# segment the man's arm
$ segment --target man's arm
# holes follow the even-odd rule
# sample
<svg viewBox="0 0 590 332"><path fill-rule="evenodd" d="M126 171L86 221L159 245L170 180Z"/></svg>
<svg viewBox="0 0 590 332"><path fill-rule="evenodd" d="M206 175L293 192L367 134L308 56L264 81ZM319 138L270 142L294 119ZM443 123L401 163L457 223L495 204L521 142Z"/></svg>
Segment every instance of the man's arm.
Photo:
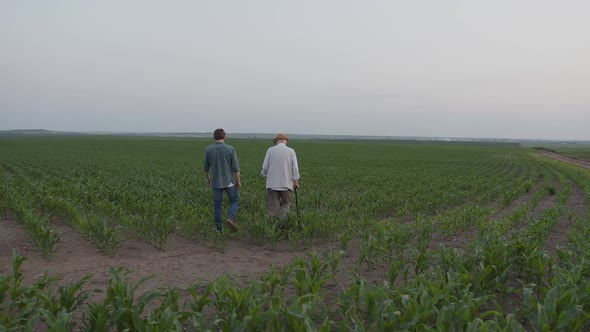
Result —
<svg viewBox="0 0 590 332"><path fill-rule="evenodd" d="M269 154L268 150L267 150L263 163L262 167L261 174L266 177L268 174Z"/></svg>
<svg viewBox="0 0 590 332"><path fill-rule="evenodd" d="M236 188L241 188L241 184L240 171L238 171L234 173L234 175L236 182Z"/></svg>
<svg viewBox="0 0 590 332"><path fill-rule="evenodd" d="M204 174L207 181L207 183L210 187L211 181L210 176L208 171L205 171Z"/></svg>
<svg viewBox="0 0 590 332"><path fill-rule="evenodd" d="M209 173L210 165L208 156L208 152L209 151L205 150L203 160L203 165L204 175L207 181L207 183L210 187L210 181L211 181Z"/></svg>
<svg viewBox="0 0 590 332"><path fill-rule="evenodd" d="M232 159L231 166L234 173L239 172L240 169L239 162L237 155L237 153L234 148L233 150L232 148Z"/></svg>
<svg viewBox="0 0 590 332"><path fill-rule="evenodd" d="M300 177L296 154L293 150L292 161L292 165L293 181L293 185L295 189L299 187L299 181L298 181Z"/></svg>

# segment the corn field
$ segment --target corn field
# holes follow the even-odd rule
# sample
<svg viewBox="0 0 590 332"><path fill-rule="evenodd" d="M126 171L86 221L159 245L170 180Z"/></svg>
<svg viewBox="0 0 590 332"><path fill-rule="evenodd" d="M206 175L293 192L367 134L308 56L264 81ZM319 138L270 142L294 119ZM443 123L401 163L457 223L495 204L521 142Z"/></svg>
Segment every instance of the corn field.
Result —
<svg viewBox="0 0 590 332"><path fill-rule="evenodd" d="M590 329L590 170L541 157L534 149L511 144L392 141L289 141L297 153L301 175L297 213L294 205L286 222L267 219L264 179L259 173L269 141L228 138L227 143L237 148L243 184L237 218L241 226L238 234L215 234L210 190L203 181L202 153L211 140L180 138L85 136L81 137L0 138L0 220L15 219L25 230L36 249L50 261L61 238L53 222L63 220L106 256L113 257L127 238L135 238L164 251L172 233L209 246L211 251L223 251L230 241L247 240L252 246L288 244L299 252L313 244L334 240L337 246L322 253L295 257L290 263L265 270L245 283L237 283L229 272L183 289L161 287L139 292L145 279L132 283L128 271L116 265L109 269L109 283L104 289L90 290L91 276L67 284L50 275L27 281L20 270L27 258L15 250L11 253L12 267L0 267L0 330L13 331L388 331L577 331ZM99 301L91 297L93 291L103 294Z"/></svg>

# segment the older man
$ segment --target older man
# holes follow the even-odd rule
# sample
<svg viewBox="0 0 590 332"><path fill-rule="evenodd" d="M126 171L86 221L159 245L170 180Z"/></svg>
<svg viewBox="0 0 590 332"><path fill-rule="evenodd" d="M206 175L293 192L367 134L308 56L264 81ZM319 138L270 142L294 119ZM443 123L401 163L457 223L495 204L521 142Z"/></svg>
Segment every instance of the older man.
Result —
<svg viewBox="0 0 590 332"><path fill-rule="evenodd" d="M273 140L275 145L267 150L263 164L261 174L267 178L266 182L267 196L267 205L270 218L274 218L278 216L280 220L285 220L290 206L290 192L299 187L299 179L300 177L296 153L294 149L287 147L288 139L285 134L278 134Z"/></svg>

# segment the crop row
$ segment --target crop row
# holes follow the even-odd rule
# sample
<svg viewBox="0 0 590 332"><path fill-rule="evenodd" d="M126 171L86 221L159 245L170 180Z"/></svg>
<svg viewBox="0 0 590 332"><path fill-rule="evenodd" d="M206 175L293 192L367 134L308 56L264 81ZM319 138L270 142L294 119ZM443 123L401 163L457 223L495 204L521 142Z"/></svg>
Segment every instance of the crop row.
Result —
<svg viewBox="0 0 590 332"><path fill-rule="evenodd" d="M259 174L260 163L267 145L258 141L237 141L235 145L241 161L243 182L238 217L244 231L239 235L248 237L256 243L276 242L282 238L289 239L294 245L336 235L342 228L355 227L361 229L378 220L390 218L412 220L421 215L431 215L469 203L485 204L500 199L505 205L523 191L523 183L531 183L535 170L524 152L511 147L434 146L372 143L362 144L299 142L297 147L303 176L299 197L300 202L298 220L301 227L299 232L283 232L276 223L269 223L265 212L264 179ZM114 253L122 238L130 234L165 250L169 234L175 231L198 240L213 243L211 195L203 180L200 168L203 148L210 142L197 140L163 140L159 141L121 139L111 142L107 139L88 138L73 142L66 139L46 142L31 142L23 148L20 141L14 142L14 150L7 149L2 163L15 171L5 178L19 178L18 182L10 179L6 186L24 186L22 190L37 196L31 210L44 212L49 219L57 217L71 224L107 253ZM19 201L21 195L8 188L14 201Z"/></svg>

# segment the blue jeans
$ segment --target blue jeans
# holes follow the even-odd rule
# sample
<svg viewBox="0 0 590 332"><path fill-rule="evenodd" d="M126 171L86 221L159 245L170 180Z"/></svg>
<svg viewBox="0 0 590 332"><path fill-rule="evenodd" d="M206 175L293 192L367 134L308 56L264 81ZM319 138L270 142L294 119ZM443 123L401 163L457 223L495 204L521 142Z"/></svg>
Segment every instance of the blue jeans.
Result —
<svg viewBox="0 0 590 332"><path fill-rule="evenodd" d="M227 213L227 219L231 219L233 221L238 208L238 191L235 185L231 187L223 188L219 189L217 188L212 188L213 198L213 205L214 219L217 231L221 232L222 228L222 223L221 212L223 193L225 191L229 199L229 205Z"/></svg>

